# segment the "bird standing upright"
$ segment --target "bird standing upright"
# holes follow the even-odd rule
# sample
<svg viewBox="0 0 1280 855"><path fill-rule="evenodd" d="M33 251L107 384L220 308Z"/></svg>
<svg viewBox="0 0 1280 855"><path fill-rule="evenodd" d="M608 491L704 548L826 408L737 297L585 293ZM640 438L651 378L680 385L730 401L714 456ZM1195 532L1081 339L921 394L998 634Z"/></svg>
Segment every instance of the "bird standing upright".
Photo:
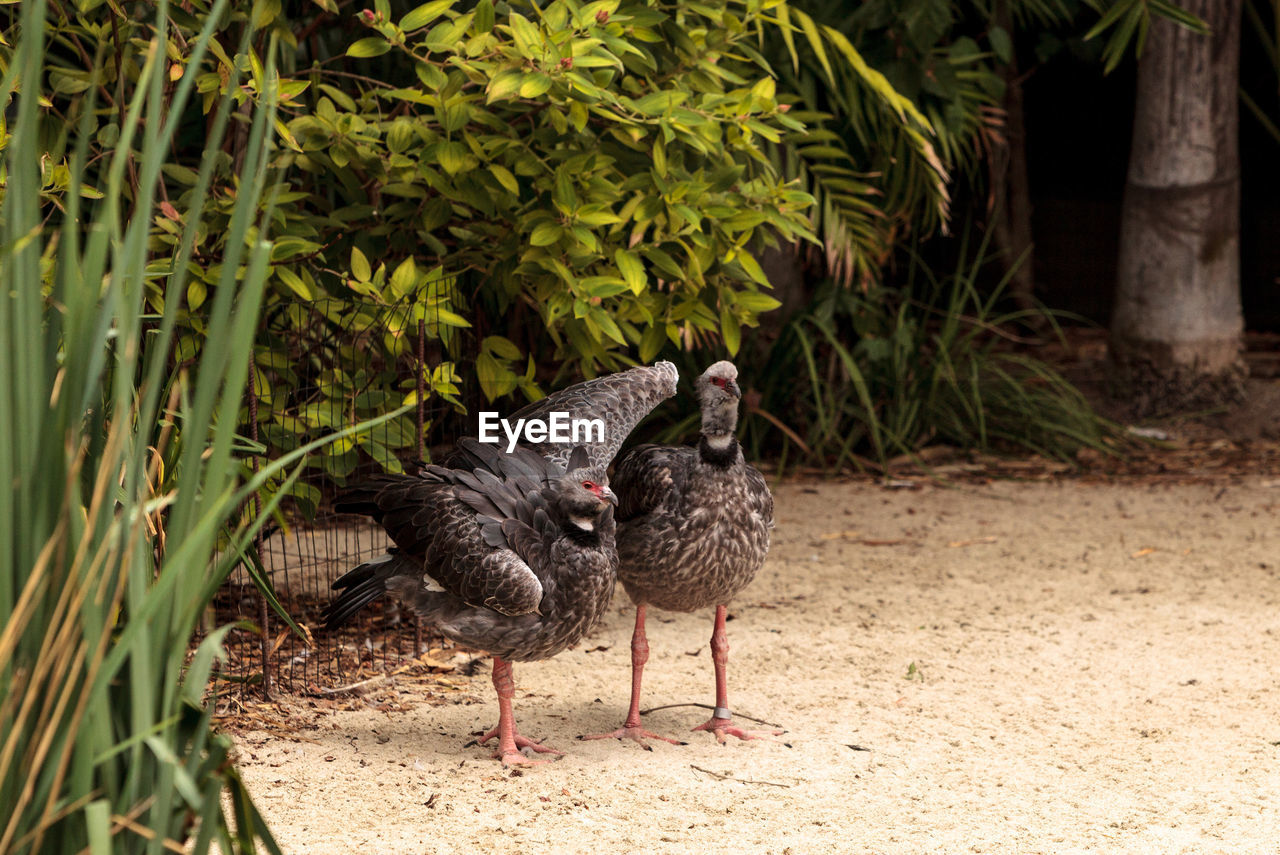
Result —
<svg viewBox="0 0 1280 855"><path fill-rule="evenodd" d="M347 492L336 504L337 510L370 515L385 528L395 545L385 555L354 568L333 584L341 593L325 611L326 624L333 629L385 593L395 594L446 637L493 654L493 683L499 698L499 722L480 742L498 737L498 753L504 765L531 762L520 750L561 754L517 733L512 708L514 688L510 662L545 659L578 642L600 620L612 596L616 578L614 496L604 477L611 458L641 417L675 392L678 375L669 362L600 378L557 393L536 413L566 410L602 418L606 434L600 442L570 448L562 443L537 447L521 445L508 454L497 445L463 438L445 466L426 466L419 475L385 474Z"/></svg>
<svg viewBox="0 0 1280 855"><path fill-rule="evenodd" d="M773 499L761 472L745 462L735 434L741 393L734 364L723 360L710 366L695 383L702 414L701 437L696 447L640 445L623 456L611 482L619 497L617 538L619 558L618 576L637 608L632 645L632 687L630 707L624 725L616 731L584 738L629 737L643 744L646 737L678 742L643 729L639 711L643 668L650 654L644 626L647 606L686 613L714 605L715 617L711 646L716 682L716 704L710 720L693 729L710 731L723 743L726 734L749 740L761 734L734 726L727 699L728 644L725 629L728 602L752 580L767 556L773 522Z"/></svg>

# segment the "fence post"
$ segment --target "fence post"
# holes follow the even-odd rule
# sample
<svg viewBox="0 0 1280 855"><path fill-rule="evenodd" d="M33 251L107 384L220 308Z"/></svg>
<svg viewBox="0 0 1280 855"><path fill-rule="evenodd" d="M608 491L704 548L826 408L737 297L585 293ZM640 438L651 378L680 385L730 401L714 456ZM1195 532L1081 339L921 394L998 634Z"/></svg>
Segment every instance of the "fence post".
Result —
<svg viewBox="0 0 1280 855"><path fill-rule="evenodd" d="M417 340L415 374L417 396L416 409L417 453L420 461L426 461L425 434L425 383L424 372L426 368L425 361L425 351L426 329L424 319L419 319L417 323ZM421 621L416 612L410 611L414 616L414 645L413 658L417 658L423 654L423 635Z"/></svg>
<svg viewBox="0 0 1280 855"><path fill-rule="evenodd" d="M269 609L265 594L259 591L259 625L261 634L260 643L262 658L262 695L269 701L272 697L270 652ZM257 417L258 393L256 378L256 361L251 350L249 362L249 402L250 438L256 444L259 440ZM260 560L263 553L263 527L258 525L254 538L254 548ZM255 522L260 521L262 512L261 495L255 491L253 498ZM251 470L256 474L261 466L256 451L251 455L250 462Z"/></svg>

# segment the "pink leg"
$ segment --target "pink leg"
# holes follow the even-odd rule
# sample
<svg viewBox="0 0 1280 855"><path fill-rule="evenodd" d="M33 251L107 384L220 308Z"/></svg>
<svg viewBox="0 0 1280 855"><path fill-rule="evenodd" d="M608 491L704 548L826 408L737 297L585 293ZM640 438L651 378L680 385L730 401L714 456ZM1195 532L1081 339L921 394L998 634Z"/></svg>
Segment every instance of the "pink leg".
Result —
<svg viewBox="0 0 1280 855"><path fill-rule="evenodd" d="M649 750L650 746L645 742L645 738L654 738L674 744L681 744L678 740L652 733L642 728L639 710L643 671L649 655L649 648L644 626L645 622L646 606L641 604L637 606L635 627L631 644L632 664L632 683L630 707L623 727L612 732L583 736L582 739L621 738L630 738Z"/></svg>
<svg viewBox="0 0 1280 855"><path fill-rule="evenodd" d="M527 748L539 753L564 754L559 751L542 745L538 742L523 736L515 728L512 699L514 694L514 684L511 664L496 656L493 660L493 673L492 680L499 699L499 720L497 726L482 736L478 741L482 744L497 736L499 749L491 756L501 759L504 766L515 764L529 765L545 762L532 760L521 753L520 749Z"/></svg>
<svg viewBox="0 0 1280 855"><path fill-rule="evenodd" d="M706 722L694 728L694 731L704 730L714 733L719 742L725 743L725 733L744 740L756 739L767 735L780 735L783 730L747 731L733 725L727 701L727 681L726 670L729 648L725 627L727 606L719 604L716 608L714 628L710 644L716 679L716 707L711 718Z"/></svg>

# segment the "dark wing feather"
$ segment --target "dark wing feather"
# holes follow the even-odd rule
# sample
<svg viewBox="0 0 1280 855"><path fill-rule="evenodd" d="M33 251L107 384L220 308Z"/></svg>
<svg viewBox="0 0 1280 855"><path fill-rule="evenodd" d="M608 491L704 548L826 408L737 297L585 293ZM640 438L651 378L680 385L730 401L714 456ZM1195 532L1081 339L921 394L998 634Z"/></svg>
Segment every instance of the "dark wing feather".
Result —
<svg viewBox="0 0 1280 855"><path fill-rule="evenodd" d="M618 521L627 521L651 512L672 497L678 499L683 494L690 469L696 459L696 450L689 448L644 444L628 451L617 464L611 485L619 497L617 516Z"/></svg>
<svg viewBox="0 0 1280 855"><path fill-rule="evenodd" d="M541 579L548 561L547 548L538 546L559 536L540 493L543 483L563 473L552 461L529 449L517 449L508 456L496 446L470 442L461 445L473 466L469 471L427 465L420 476L380 475L346 493L337 503L340 510L371 515L381 523L406 560L448 592L473 605L484 605L504 614L522 614L535 611L543 595ZM508 522L526 526L530 532L519 531L519 550L508 537L504 529Z"/></svg>
<svg viewBox="0 0 1280 855"><path fill-rule="evenodd" d="M602 419L604 423L604 442L586 444L587 468L602 480L611 462L632 430L655 406L676 393L678 373L673 363L660 362L652 366L643 366L573 385L523 407L507 418L512 423L521 418L548 419L552 412L565 412L570 419ZM548 441L528 445L568 470L574 467L567 465L574 446L570 443L555 443Z"/></svg>

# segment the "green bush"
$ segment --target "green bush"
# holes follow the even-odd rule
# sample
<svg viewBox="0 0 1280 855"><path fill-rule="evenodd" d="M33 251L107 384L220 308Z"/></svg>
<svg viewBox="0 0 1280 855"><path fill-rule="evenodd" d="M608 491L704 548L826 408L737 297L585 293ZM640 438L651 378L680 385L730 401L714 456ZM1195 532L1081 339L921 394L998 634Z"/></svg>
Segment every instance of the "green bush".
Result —
<svg viewBox="0 0 1280 855"><path fill-rule="evenodd" d="M528 307L557 346L554 356L576 374L654 358L665 342L684 344L690 335L719 332L730 352L737 351L741 327L777 303L759 290L768 284L753 254L760 242L807 236L808 195L784 183L761 150L799 127L776 97L776 84L753 44L766 28L779 26L760 0L706 4L556 0L541 7L528 3L452 3L436 0L394 18L385 2L361 16L370 33L347 48L350 58L378 58L387 80L374 84L372 68L340 90L321 68L307 71L314 107L287 124L294 163L304 174L345 189L345 206L365 204L376 194L355 244L372 258L405 242L478 293L469 311L498 319L518 305ZM524 348L508 339L480 348L476 365L482 390L490 399L513 391L525 373Z"/></svg>

